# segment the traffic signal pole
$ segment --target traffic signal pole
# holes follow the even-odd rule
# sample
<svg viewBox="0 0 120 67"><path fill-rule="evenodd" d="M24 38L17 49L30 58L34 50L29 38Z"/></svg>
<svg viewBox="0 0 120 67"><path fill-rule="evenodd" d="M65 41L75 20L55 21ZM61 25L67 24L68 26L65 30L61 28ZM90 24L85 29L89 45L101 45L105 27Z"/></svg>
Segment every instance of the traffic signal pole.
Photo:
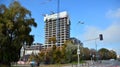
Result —
<svg viewBox="0 0 120 67"><path fill-rule="evenodd" d="M101 34L98 35L100 36L96 38L83 41L84 42L88 41L92 41L95 40L95 44L96 54L96 62L98 59L98 53L97 48L97 44L96 40L99 39L101 42L103 39L103 35Z"/></svg>

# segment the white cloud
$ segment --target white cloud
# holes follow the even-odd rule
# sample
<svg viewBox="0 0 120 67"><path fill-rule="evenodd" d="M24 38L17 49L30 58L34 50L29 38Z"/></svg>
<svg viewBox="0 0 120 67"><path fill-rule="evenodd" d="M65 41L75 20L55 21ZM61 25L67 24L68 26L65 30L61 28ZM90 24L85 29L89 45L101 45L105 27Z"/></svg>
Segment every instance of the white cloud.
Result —
<svg viewBox="0 0 120 67"><path fill-rule="evenodd" d="M100 35L102 33L104 37L104 42L109 43L119 43L120 45L120 19L119 21L120 17L120 8L119 8L115 10L109 10L106 15L111 18L114 19L114 22L109 26L105 29L101 29L97 27L93 26L87 26L85 29L86 32L85 32L83 36L84 36L85 40L89 39L93 39L99 37L99 33Z"/></svg>
<svg viewBox="0 0 120 67"><path fill-rule="evenodd" d="M114 20L114 23L110 25L112 26L110 26L104 31L103 31L106 36L105 37L107 42L112 42L110 43L114 42L112 43L116 42L114 43L120 43L120 30L119 32L120 26L120 8L119 8L115 10L109 10L106 15L108 15L106 16Z"/></svg>
<svg viewBox="0 0 120 67"><path fill-rule="evenodd" d="M106 15L108 18L113 18L120 19L120 8L116 9L118 10L109 10Z"/></svg>
<svg viewBox="0 0 120 67"><path fill-rule="evenodd" d="M115 49L115 51L116 51L119 56L120 54L120 49Z"/></svg>
<svg viewBox="0 0 120 67"><path fill-rule="evenodd" d="M86 41L87 40L98 38L101 31L100 29L94 26L86 26L84 35L83 35Z"/></svg>
<svg viewBox="0 0 120 67"><path fill-rule="evenodd" d="M101 32L103 32L105 41L109 43L120 43L120 23L115 23L113 24L106 29Z"/></svg>
<svg viewBox="0 0 120 67"><path fill-rule="evenodd" d="M110 26L103 30L98 28L94 26L88 26L86 27L86 31L83 36L84 36L85 40L94 39L99 37L99 34L103 34L104 42L107 43L119 43L120 45L120 23L114 23L110 25Z"/></svg>
<svg viewBox="0 0 120 67"><path fill-rule="evenodd" d="M103 41L101 41L97 40L97 44L99 44L99 48L102 47L104 47L110 49L115 49L118 55L119 53L120 55L120 50L118 49L120 46L120 23L114 23L112 24L108 27L105 29L104 30L94 26L87 26L86 28L86 32L82 35L84 39L84 40L88 40L97 38L99 37L99 34L103 34ZM84 42L85 46L89 46L91 49L91 47L94 48L95 47L94 43L95 45L95 41L93 40L92 41Z"/></svg>
<svg viewBox="0 0 120 67"><path fill-rule="evenodd" d="M85 40L93 39L99 37L99 34L103 34L103 37L104 41L103 39L104 47L106 44L108 48L115 49L118 54L120 54L120 49L119 51L120 43L120 8L116 9L118 10L112 10L108 11L106 15L108 16L106 17L108 17L114 20L115 21L111 21L114 23L110 23L112 24L107 27L105 28L107 29L101 29L98 27L93 26L89 26L85 27L85 33L81 36L84 36L82 37L86 39ZM101 46L103 46L102 44Z"/></svg>

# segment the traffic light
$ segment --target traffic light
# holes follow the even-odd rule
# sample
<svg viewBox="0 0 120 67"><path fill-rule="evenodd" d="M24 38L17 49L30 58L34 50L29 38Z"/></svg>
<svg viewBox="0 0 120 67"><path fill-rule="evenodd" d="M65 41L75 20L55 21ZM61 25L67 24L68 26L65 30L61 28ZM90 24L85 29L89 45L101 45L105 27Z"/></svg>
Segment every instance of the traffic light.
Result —
<svg viewBox="0 0 120 67"><path fill-rule="evenodd" d="M103 40L103 36L104 35L100 34L99 35L100 40Z"/></svg>

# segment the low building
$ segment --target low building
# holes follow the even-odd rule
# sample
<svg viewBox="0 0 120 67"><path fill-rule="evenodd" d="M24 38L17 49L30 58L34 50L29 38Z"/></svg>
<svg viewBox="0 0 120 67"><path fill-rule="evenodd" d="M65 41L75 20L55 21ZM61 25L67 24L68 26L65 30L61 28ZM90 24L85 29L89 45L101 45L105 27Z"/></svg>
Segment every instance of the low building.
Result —
<svg viewBox="0 0 120 67"><path fill-rule="evenodd" d="M22 46L20 54L21 59L23 60L23 58L25 62L33 52L33 54L38 54L42 49L42 44L40 43L35 43L30 46Z"/></svg>

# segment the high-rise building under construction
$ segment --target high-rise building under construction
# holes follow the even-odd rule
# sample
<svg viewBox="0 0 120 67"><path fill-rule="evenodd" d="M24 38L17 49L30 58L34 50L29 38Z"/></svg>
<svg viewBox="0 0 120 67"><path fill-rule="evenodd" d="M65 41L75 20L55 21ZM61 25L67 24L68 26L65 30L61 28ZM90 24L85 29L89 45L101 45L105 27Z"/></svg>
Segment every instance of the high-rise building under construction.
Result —
<svg viewBox="0 0 120 67"><path fill-rule="evenodd" d="M70 20L67 12L65 10L64 12L49 14L51 15L46 14L44 17L45 27L45 45L46 47L50 47L54 45L54 44L58 46L60 46L64 44L66 40L68 40L70 37Z"/></svg>

